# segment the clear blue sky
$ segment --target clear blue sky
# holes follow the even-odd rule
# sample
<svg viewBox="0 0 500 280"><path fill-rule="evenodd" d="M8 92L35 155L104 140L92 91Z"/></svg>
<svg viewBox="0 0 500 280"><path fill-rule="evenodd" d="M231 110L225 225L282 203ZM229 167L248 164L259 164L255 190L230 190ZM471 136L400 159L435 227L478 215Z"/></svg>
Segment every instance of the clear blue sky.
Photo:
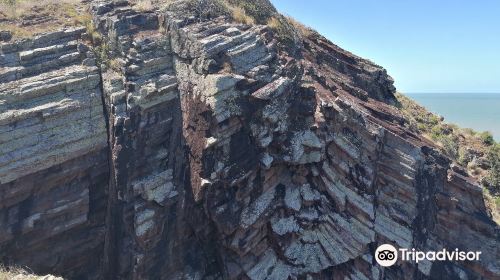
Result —
<svg viewBox="0 0 500 280"><path fill-rule="evenodd" d="M395 79L398 90L408 93L423 92L493 92L500 93L500 0L332 0L271 0L280 12L293 17L318 31L339 46L360 56L371 60L387 69L390 75Z"/></svg>

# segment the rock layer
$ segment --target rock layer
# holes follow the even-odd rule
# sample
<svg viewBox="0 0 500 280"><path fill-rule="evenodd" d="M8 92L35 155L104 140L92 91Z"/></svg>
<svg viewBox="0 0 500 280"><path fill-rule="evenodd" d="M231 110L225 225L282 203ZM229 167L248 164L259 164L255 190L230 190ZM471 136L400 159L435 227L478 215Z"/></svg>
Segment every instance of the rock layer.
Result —
<svg viewBox="0 0 500 280"><path fill-rule="evenodd" d="M206 1L176 1L163 10L139 11L125 1L99 1L92 4L93 23L109 45L110 68L100 72L86 46L78 41L82 29L52 33L27 42L2 45L1 144L0 211L4 230L0 231L0 248L3 260L30 265L38 272L55 272L70 277L117 279L441 279L494 279L500 276L498 227L486 214L480 186L433 148L433 144L403 128L404 119L395 108L393 81L383 68L342 50L314 32L304 37L296 53L283 49L269 26L237 24ZM384 243L422 250L456 249L482 251L480 262L399 263L387 269L377 265L372 257L377 246Z"/></svg>
<svg viewBox="0 0 500 280"><path fill-rule="evenodd" d="M0 258L3 262L34 267L39 273L62 272L72 276L85 275L97 275L99 270L99 259L94 256L102 256L104 240L104 222L109 173L108 169L107 140L103 110L100 73L98 67L84 62L92 61L93 54L81 39L84 27L47 34L28 40L2 44L0 50L0 225Z"/></svg>

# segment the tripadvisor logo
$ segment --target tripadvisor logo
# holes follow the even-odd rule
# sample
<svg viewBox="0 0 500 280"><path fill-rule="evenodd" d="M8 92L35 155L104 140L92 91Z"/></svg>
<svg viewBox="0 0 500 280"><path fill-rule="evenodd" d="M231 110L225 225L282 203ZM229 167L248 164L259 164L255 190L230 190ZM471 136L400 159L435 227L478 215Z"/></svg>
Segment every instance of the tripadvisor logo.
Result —
<svg viewBox="0 0 500 280"><path fill-rule="evenodd" d="M379 246L376 250L375 254L375 258L378 264L382 266L387 267L391 266L395 264L398 258L397 255L398 253L395 247L389 244L384 244Z"/></svg>
<svg viewBox="0 0 500 280"><path fill-rule="evenodd" d="M378 264L382 266L387 267L394 265L399 259L402 261L412 261L417 263L424 260L433 261L478 261L481 253L480 251L468 251L470 252L460 251L457 249L450 251L443 249L439 251L429 251L425 252L412 249L401 248L397 249L392 245L388 244L382 244L375 250L375 259Z"/></svg>

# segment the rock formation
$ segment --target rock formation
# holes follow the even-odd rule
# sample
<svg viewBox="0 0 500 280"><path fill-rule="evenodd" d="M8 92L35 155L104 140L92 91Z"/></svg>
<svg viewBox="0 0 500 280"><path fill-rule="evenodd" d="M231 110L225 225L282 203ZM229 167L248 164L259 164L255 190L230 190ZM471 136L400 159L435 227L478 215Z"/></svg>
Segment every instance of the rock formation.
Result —
<svg viewBox="0 0 500 280"><path fill-rule="evenodd" d="M0 45L0 261L30 266L37 273L52 273L72 279L485 279L500 278L499 228L487 215L480 186L434 148L433 144L404 128L404 119L394 106L394 83L383 68L339 48L316 33L304 34L290 49L277 39L276 31L263 24L248 25L235 22L215 1L176 1L158 9L140 11L126 1L91 1L90 8L95 29L103 38L110 67L102 67L85 35L85 28L69 29ZM385 243L422 250L454 249L482 251L480 262L440 262L400 263L387 269L377 265L373 257L376 246ZM268 8L266 17L281 17L267 1L261 0Z"/></svg>
<svg viewBox="0 0 500 280"><path fill-rule="evenodd" d="M0 258L5 262L20 262L44 273L70 271L76 274L96 273L99 261L94 255L101 254L104 244L104 231L106 208L106 196L109 178L107 136L102 101L101 80L99 70L95 65L86 65L88 47L79 40L86 29L78 28L47 34L29 40L1 44L0 73L0 241Z"/></svg>

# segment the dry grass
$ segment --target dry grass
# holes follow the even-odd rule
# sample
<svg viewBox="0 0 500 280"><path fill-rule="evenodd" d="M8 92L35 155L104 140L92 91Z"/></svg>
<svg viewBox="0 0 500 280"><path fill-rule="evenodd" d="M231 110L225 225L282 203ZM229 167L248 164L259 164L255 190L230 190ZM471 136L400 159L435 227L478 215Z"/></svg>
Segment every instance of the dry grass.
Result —
<svg viewBox="0 0 500 280"><path fill-rule="evenodd" d="M136 0L131 2L134 3L134 9L141 12L151 11L155 8L154 7L152 0Z"/></svg>
<svg viewBox="0 0 500 280"><path fill-rule="evenodd" d="M270 2L266 0L254 0L250 1L246 0L223 0L226 2L234 6L242 8L249 17L253 19L256 24L265 24L271 17L277 15L276 11Z"/></svg>
<svg viewBox="0 0 500 280"><path fill-rule="evenodd" d="M129 0L129 2L133 4L133 8L137 11L141 12L145 12L152 11L158 9L163 9L167 7L172 3L176 1L177 0Z"/></svg>
<svg viewBox="0 0 500 280"><path fill-rule="evenodd" d="M279 20L275 17L273 17L268 20L267 25L272 29L279 29L279 28L281 24Z"/></svg>
<svg viewBox="0 0 500 280"><path fill-rule="evenodd" d="M228 6L229 10L231 13L232 18L237 22L249 25L251 25L255 24L255 20L253 18L246 14L245 10L243 8L234 6Z"/></svg>
<svg viewBox="0 0 500 280"><path fill-rule="evenodd" d="M227 61L225 61L222 66L220 71L218 72L221 73L232 73L233 71L233 69L231 63Z"/></svg>
<svg viewBox="0 0 500 280"><path fill-rule="evenodd" d="M42 8L50 6L57 5L61 6L55 10L47 10L51 12L57 13L61 10L66 10L69 14L73 11L67 10L77 5L81 3L81 0L39 0L35 1L31 0L18 0L13 2L16 4L7 4L8 0L0 0L0 12L2 13L3 19L18 19L24 16L32 14L32 10L34 7L38 7Z"/></svg>
<svg viewBox="0 0 500 280"><path fill-rule="evenodd" d="M234 21L245 24L250 25L256 24L255 23L255 19L247 14L244 8L240 6L234 5L225 0L223 0L220 2L224 8L228 11Z"/></svg>
<svg viewBox="0 0 500 280"><path fill-rule="evenodd" d="M290 23L300 32L303 37L309 37L314 31L313 29L303 24L292 17L290 16L286 16L286 18L288 21Z"/></svg>
<svg viewBox="0 0 500 280"><path fill-rule="evenodd" d="M39 33L48 32L71 26L84 25L91 20L89 16L80 0L40 0L36 1L28 0L17 0L15 5L8 5L5 0L0 0L0 30L6 30L12 33L14 39L30 37Z"/></svg>
<svg viewBox="0 0 500 280"><path fill-rule="evenodd" d="M487 189L483 189L483 196L487 209L489 210L492 217L494 221L498 224L500 224L500 197L491 195L489 191Z"/></svg>
<svg viewBox="0 0 500 280"><path fill-rule="evenodd" d="M268 20L267 24L274 32L279 42L288 47L297 47L302 41L302 35L300 32L286 17L280 15L278 16L273 16Z"/></svg>
<svg viewBox="0 0 500 280"><path fill-rule="evenodd" d="M29 272L25 269L18 267L12 267L6 268L1 265L0 266L0 280L35 280L40 279L40 276L35 275ZM63 279L61 278L56 278L59 279Z"/></svg>
<svg viewBox="0 0 500 280"><path fill-rule="evenodd" d="M116 72L121 72L122 63L119 59L115 58L110 60L109 61L108 65L110 69L114 70Z"/></svg>

